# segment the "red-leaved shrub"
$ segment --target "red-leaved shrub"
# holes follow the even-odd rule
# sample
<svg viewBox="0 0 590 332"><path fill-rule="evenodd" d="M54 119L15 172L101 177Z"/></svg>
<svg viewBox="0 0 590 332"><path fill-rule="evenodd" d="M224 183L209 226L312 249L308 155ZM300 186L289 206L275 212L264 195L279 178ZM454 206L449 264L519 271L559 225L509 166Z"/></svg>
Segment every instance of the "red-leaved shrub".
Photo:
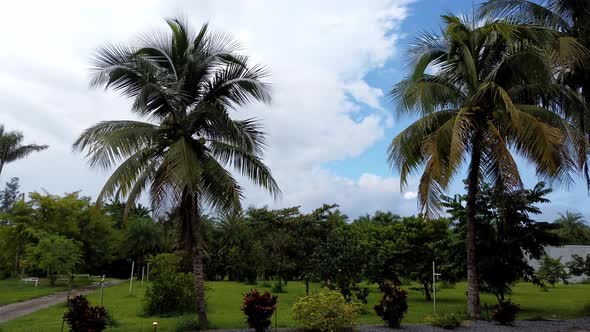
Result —
<svg viewBox="0 0 590 332"><path fill-rule="evenodd" d="M272 295L267 291L262 294L256 289L254 289L244 295L243 303L241 309L247 317L246 321L250 327L255 329L256 332L262 332L271 325L271 319L276 307L277 297Z"/></svg>
<svg viewBox="0 0 590 332"><path fill-rule="evenodd" d="M79 295L69 300L68 304L69 310L64 315L64 320L69 324L71 332L99 332L105 330L107 325L109 317L105 308L100 306L92 306L84 295Z"/></svg>

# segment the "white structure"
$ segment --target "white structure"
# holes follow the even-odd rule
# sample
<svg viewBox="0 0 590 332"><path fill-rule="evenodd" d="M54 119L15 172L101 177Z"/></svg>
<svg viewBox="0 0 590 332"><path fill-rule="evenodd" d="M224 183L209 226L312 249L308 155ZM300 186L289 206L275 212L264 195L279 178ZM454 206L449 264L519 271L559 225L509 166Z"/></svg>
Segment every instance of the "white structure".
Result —
<svg viewBox="0 0 590 332"><path fill-rule="evenodd" d="M561 257L561 263L565 264L566 263L571 261L573 255L577 255L586 258L587 255L590 254L590 245L567 245L560 247L546 247L546 253L551 257L555 259ZM583 281L590 278L590 276L583 275L578 277L574 276L569 278L569 281L574 283ZM537 260L531 260L530 265L536 270L538 269L540 264Z"/></svg>

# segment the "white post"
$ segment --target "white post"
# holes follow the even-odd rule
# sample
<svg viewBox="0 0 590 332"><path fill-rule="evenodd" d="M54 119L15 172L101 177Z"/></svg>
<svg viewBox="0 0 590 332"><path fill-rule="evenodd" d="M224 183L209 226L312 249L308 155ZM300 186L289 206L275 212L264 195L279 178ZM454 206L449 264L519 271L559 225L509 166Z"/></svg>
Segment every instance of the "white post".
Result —
<svg viewBox="0 0 590 332"><path fill-rule="evenodd" d="M432 264L433 282L433 313L436 314L436 276L435 267L435 263L433 260Z"/></svg>
<svg viewBox="0 0 590 332"><path fill-rule="evenodd" d="M133 279L134 265L134 261L132 261L132 265L130 281L129 292L129 296L131 296L132 292Z"/></svg>
<svg viewBox="0 0 590 332"><path fill-rule="evenodd" d="M103 304L104 288L105 276L103 273L102 278L102 279L99 284L100 284L100 306L103 306Z"/></svg>
<svg viewBox="0 0 590 332"><path fill-rule="evenodd" d="M142 269L142 275L141 284L143 288L144 280L145 270L145 266L143 266Z"/></svg>

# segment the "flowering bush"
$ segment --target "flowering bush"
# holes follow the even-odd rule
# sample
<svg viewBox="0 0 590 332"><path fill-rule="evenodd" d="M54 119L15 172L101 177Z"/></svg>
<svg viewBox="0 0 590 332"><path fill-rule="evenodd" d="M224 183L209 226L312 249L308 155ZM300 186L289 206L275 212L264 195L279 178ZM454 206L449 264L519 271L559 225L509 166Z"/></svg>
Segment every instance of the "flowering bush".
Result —
<svg viewBox="0 0 590 332"><path fill-rule="evenodd" d="M249 327L254 328L256 332L261 332L271 326L271 318L276 308L277 296L273 296L268 291L262 294L256 289L254 289L244 295L243 303L241 309L246 316Z"/></svg>
<svg viewBox="0 0 590 332"><path fill-rule="evenodd" d="M351 327L356 324L356 320L360 313L360 305L356 303L350 303L345 300L341 293L333 290L324 290L319 293L306 296L301 298L293 305L292 312L293 319L300 323L304 328L308 329L332 332L342 328Z"/></svg>

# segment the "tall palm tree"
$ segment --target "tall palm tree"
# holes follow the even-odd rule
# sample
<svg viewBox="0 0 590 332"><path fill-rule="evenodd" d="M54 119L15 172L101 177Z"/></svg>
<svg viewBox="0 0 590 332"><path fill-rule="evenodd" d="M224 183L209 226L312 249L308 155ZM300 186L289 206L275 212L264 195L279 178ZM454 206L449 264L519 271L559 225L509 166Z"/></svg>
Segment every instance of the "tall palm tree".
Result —
<svg viewBox="0 0 590 332"><path fill-rule="evenodd" d="M85 130L74 144L74 149L87 151L90 166L109 169L119 163L99 195L99 201L105 198L119 196L126 198L128 209L145 192L149 194L153 211L157 213L176 207L180 212L179 229L186 252L191 254L196 292L196 308L200 324L207 326L203 264L203 241L200 233L202 212L205 208L223 210L239 208L243 190L232 174L224 166L230 167L276 196L280 191L268 168L261 160L265 136L257 119L233 120L229 113L253 101L270 102L269 85L262 81L267 75L267 69L257 65L249 65L247 57L236 53L238 45L228 35L211 33L205 23L196 34L182 19L168 19L169 31L142 35L134 45L108 44L98 49L94 61L94 68L91 86L110 88L133 100L132 111L150 122L132 121L109 121L101 122Z"/></svg>
<svg viewBox="0 0 590 332"><path fill-rule="evenodd" d="M561 227L560 228L557 233L569 242L578 244L582 244L586 241L590 241L590 227L586 223L582 214L566 211L566 214L559 213L559 217L553 222Z"/></svg>
<svg viewBox="0 0 590 332"><path fill-rule="evenodd" d="M32 153L44 150L49 147L46 145L35 145L37 144L21 145L24 138L22 133L17 131L11 131L9 132L5 130L4 125L0 125L0 176L5 164L25 157Z"/></svg>
<svg viewBox="0 0 590 332"><path fill-rule="evenodd" d="M523 24L546 27L554 30L557 34L556 38L548 46L553 55L558 66L558 72L561 82L576 91L581 91L582 98L572 103L563 105L562 113L570 117L573 123L585 134L585 138L578 143L578 154L577 163L586 178L588 191L590 188L590 50L590 0L543 0L539 1L521 0L486 0L479 8L480 16L506 16Z"/></svg>
<svg viewBox="0 0 590 332"><path fill-rule="evenodd" d="M508 190L522 188L522 182L512 153L517 153L534 165L539 176L566 181L572 166L570 155L571 139L579 137L579 132L553 111L561 87L554 82L552 63L543 49L535 46L552 37L551 33L542 29L531 29L505 21L495 20L472 22L467 18L447 15L442 17L446 27L441 35L423 33L409 50L408 57L411 74L393 87L390 95L400 103L400 114L417 115L421 117L393 139L388 150L388 161L392 167L400 172L402 190L406 186L408 176L423 169L418 189L420 205L430 217L440 212L440 198L456 175L461 172L467 161L466 233L468 285L468 314L475 318L480 316L479 286L476 268L475 225L477 192L481 179Z"/></svg>

